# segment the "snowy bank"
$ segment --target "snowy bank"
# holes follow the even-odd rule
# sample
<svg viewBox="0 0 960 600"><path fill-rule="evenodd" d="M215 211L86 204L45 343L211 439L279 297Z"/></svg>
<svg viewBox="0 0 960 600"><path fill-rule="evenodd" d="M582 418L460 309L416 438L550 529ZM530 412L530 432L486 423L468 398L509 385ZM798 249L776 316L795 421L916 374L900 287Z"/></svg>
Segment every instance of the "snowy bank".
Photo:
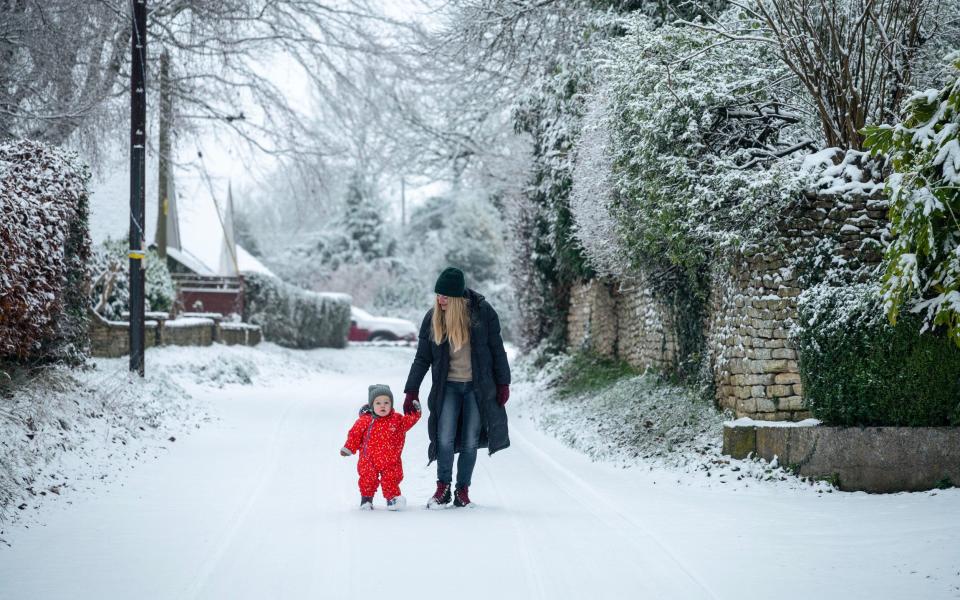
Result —
<svg viewBox="0 0 960 600"><path fill-rule="evenodd" d="M567 396L559 392L560 382L571 360L569 356L562 355L554 358L542 368L536 368L529 356L518 360L513 407L516 415L531 422L539 429L557 438L565 444L588 455L594 461L610 463L623 468L640 468L659 473L667 480L675 480L686 485L740 489L760 482L820 492L832 492L834 487L823 481L801 478L773 463L754 458L738 460L722 454L722 433L725 423L730 423L730 412L719 411L688 388L664 383L652 374L627 377L599 389Z"/></svg>
<svg viewBox="0 0 960 600"><path fill-rule="evenodd" d="M216 345L209 347L161 347L146 350L146 377L142 379L128 374L128 357L90 360L87 368L73 370L55 366L18 381L9 381L0 409L0 522L23 519L47 500L91 487L98 480L117 478L117 474L148 458L157 456L179 437L200 426L207 416L203 399L204 391L229 385L269 385L300 378L318 370L323 362L308 353L293 353L270 343L254 347Z"/></svg>

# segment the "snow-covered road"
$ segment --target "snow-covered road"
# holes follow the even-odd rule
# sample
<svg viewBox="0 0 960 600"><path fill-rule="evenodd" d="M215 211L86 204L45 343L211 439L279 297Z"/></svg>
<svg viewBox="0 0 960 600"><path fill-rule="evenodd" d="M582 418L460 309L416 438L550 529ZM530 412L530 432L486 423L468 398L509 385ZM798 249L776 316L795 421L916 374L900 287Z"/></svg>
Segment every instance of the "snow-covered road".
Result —
<svg viewBox="0 0 960 600"><path fill-rule="evenodd" d="M511 424L512 447L492 457L480 454L471 494L480 508L430 511L421 508L434 487L435 466L426 467L426 421L422 421L407 436L403 490L411 505L400 513L387 512L379 494L374 512L357 511L356 461L337 455L370 383L385 382L400 390L413 350L387 347L316 353L318 361L330 360L330 370L269 387L233 386L204 394L217 420L171 444L168 452L123 476L118 482L45 508L42 526L12 526L5 535L10 546L0 548L0 598L176 598L420 599L451 596L462 599L767 598L960 598L960 491L874 496L863 494L818 494L764 487L730 490L676 483L662 473L594 464L515 418Z"/></svg>

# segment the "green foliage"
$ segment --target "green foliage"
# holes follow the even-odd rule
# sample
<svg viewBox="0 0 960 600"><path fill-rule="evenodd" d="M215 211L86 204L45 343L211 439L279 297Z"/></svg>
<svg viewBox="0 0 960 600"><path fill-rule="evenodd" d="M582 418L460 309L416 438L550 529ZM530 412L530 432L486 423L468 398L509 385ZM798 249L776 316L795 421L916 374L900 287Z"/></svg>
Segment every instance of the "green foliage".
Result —
<svg viewBox="0 0 960 600"><path fill-rule="evenodd" d="M878 286L871 284L856 284L842 287L818 286L804 292L798 302L798 323L793 333L800 358L800 370L805 394L814 415L828 424L846 426L927 426L960 425L960 351L949 340L929 332L921 333L921 317L905 314L894 327L883 316Z"/></svg>
<svg viewBox="0 0 960 600"><path fill-rule="evenodd" d="M562 396L574 396L585 393L599 391L608 387L624 378L637 376L641 373L624 361L618 359L600 356L591 352L581 352L571 356L569 361L564 366L564 371L557 383L558 393Z"/></svg>
<svg viewBox="0 0 960 600"><path fill-rule="evenodd" d="M890 213L891 229L894 239L886 250L883 283L883 308L892 323L896 323L903 307L926 312L924 327L945 326L951 339L960 347L960 172L960 54L954 56L952 77L944 88L916 94L908 100L903 122L896 126L881 125L865 128L866 145L872 152L890 156L893 172L886 183L891 203Z"/></svg>

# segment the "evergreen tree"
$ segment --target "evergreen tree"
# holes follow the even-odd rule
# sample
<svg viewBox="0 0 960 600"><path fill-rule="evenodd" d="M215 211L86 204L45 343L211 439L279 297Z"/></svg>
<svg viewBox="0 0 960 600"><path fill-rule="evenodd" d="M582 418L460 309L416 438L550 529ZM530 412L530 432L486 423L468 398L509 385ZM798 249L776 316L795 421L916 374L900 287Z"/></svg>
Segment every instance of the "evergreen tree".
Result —
<svg viewBox="0 0 960 600"><path fill-rule="evenodd" d="M348 185L345 201L343 226L360 258L365 262L392 255L393 243L388 237L382 215L383 209L372 193L366 190L360 175L354 175Z"/></svg>

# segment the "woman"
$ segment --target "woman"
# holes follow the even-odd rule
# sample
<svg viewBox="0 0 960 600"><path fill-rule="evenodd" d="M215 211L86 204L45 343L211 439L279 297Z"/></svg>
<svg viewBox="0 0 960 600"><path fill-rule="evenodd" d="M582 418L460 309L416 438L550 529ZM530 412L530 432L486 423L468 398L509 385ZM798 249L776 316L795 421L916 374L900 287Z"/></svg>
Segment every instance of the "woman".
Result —
<svg viewBox="0 0 960 600"><path fill-rule="evenodd" d="M454 454L458 452L456 486L453 496L454 506L471 506L468 491L479 447L487 447L490 454L510 446L505 405L509 397L510 371L500 331L498 315L482 295L465 287L464 274L457 268L446 268L435 284L435 306L427 312L421 325L417 350L405 387L405 409L418 399L420 385L428 369L432 371L432 387L427 403L429 410L428 429L430 440L428 456L430 462L437 461L437 490L427 503L428 509L450 504Z"/></svg>

